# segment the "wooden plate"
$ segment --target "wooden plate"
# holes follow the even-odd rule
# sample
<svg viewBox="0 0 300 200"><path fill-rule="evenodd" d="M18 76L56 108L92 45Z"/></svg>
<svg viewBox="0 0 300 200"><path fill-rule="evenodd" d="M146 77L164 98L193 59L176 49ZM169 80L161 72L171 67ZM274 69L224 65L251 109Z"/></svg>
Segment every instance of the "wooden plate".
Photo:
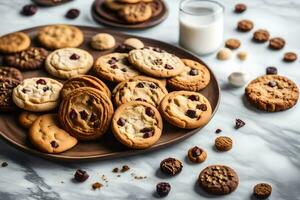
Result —
<svg viewBox="0 0 300 200"><path fill-rule="evenodd" d="M104 4L105 0L95 0L91 8L91 12L93 19L97 22L108 26L127 29L144 29L152 27L159 24L167 18L168 14L168 9L166 5L163 0L154 0L162 6L162 8L161 12L157 15L152 17L148 20L144 22L135 24L127 24L122 21L119 17L117 17L116 13L111 11L106 8Z"/></svg>
<svg viewBox="0 0 300 200"><path fill-rule="evenodd" d="M140 154L144 152L162 148L168 145L181 141L199 131L201 129L190 130L186 130L174 127L164 122L164 128L163 133L159 141L155 145L148 149L144 150L132 150L125 147L116 140L111 132L106 133L100 140L91 142L81 142L73 148L61 154L51 154L43 153L33 148L33 147L26 138L27 131L18 125L17 116L20 112L14 113L4 113L0 114L0 134L5 141L24 152L32 154L46 158L67 161L83 160L102 159L118 157L122 157L135 154ZM176 55L181 58L193 59L203 64L208 67L204 62L194 55L182 49L163 42L151 39L129 35L118 33L107 29L79 26L79 27L83 32L85 36L85 42L79 47L89 51L95 59L100 56L111 52L114 50L104 51L96 51L92 49L89 44L91 37L97 33L104 32L111 34L114 36L118 44L122 43L127 37L135 37L141 40L148 46L158 47ZM213 116L218 107L220 96L220 91L218 83L214 74L210 69L211 76L211 80L209 84L205 89L200 92L207 97L211 104L213 111ZM32 46L39 46L35 38L36 38L37 32L41 27L35 27L30 29L20 30L27 33L32 37ZM27 78L37 76L49 76L44 70L36 70L34 71L29 71L23 72L24 77ZM0 64L2 61L3 55L0 55Z"/></svg>
<svg viewBox="0 0 300 200"><path fill-rule="evenodd" d="M73 0L62 0L58 2L54 2L54 0L32 0L32 1L41 6L55 6L60 5L71 1Z"/></svg>

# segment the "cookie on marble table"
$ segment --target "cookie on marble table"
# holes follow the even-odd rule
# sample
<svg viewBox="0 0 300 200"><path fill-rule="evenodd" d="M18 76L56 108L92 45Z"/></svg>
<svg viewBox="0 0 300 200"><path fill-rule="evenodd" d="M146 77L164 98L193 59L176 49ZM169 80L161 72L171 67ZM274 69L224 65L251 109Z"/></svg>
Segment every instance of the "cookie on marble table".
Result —
<svg viewBox="0 0 300 200"><path fill-rule="evenodd" d="M178 75L169 79L167 79L167 83L169 87L175 90L183 90L194 91L198 91L204 88L209 84L210 80L210 73L208 69L203 65L198 62L192 60L186 59L181 59L184 64L184 70Z"/></svg>
<svg viewBox="0 0 300 200"><path fill-rule="evenodd" d="M93 68L96 74L100 77L109 81L117 82L121 82L130 78L140 75L140 72L137 71L128 60L128 54L124 53L112 53L100 57L96 60Z"/></svg>
<svg viewBox="0 0 300 200"><path fill-rule="evenodd" d="M20 52L27 49L30 46L31 40L28 34L21 32L14 32L16 33L11 33L0 37L0 52L5 53L13 53Z"/></svg>
<svg viewBox="0 0 300 200"><path fill-rule="evenodd" d="M32 125L29 131L28 136L29 139L32 144L38 149L46 153L60 153L68 150L75 146L77 143L77 139L73 137L68 133L59 127L59 124L58 119L56 114L48 114L38 117Z"/></svg>
<svg viewBox="0 0 300 200"><path fill-rule="evenodd" d="M58 116L61 124L65 130L73 136L80 140L88 141L89 140L94 140L99 138L108 130L114 111L112 103L109 97L104 93L96 89L89 87L81 87L74 90L65 97L62 101L60 105L59 112Z"/></svg>
<svg viewBox="0 0 300 200"><path fill-rule="evenodd" d="M255 186L253 189L253 195L258 199L266 199L271 195L272 191L272 186L270 184L266 183L260 183L256 185Z"/></svg>
<svg viewBox="0 0 300 200"><path fill-rule="evenodd" d="M78 76L70 79L65 82L61 91L61 95L63 99L64 98L70 93L74 90L81 87L89 87L94 88L106 94L109 98L111 97L111 93L108 87L99 79L93 76L87 75L81 75L83 76Z"/></svg>
<svg viewBox="0 0 300 200"><path fill-rule="evenodd" d="M35 112L22 111L18 118L18 121L21 126L25 128L30 128L31 126L40 115L41 114L33 113Z"/></svg>
<svg viewBox="0 0 300 200"><path fill-rule="evenodd" d="M152 14L152 10L150 5L143 3L139 3L137 4L129 4L120 9L118 13L121 18L123 18L126 23L130 23L131 24L143 22L151 18Z"/></svg>
<svg viewBox="0 0 300 200"><path fill-rule="evenodd" d="M259 109L270 112L283 111L288 109L292 107L297 103L299 96L299 90L296 84L292 81L286 77L278 75L266 75L258 77L249 83L245 90L245 94L250 103Z"/></svg>
<svg viewBox="0 0 300 200"><path fill-rule="evenodd" d="M44 64L44 62L48 54L48 51L43 48L31 47L21 52L10 55L5 56L4 59L5 64L15 67L21 70L32 70L40 68L42 68Z"/></svg>
<svg viewBox="0 0 300 200"><path fill-rule="evenodd" d="M129 53L128 60L139 70L147 75L159 78L166 78L175 76L181 73L184 69L184 64L181 60L181 59L174 55L162 50L158 48L148 47L143 47L145 48L130 51Z"/></svg>
<svg viewBox="0 0 300 200"><path fill-rule="evenodd" d="M228 151L232 149L233 142L231 138L226 136L220 136L216 138L215 141L215 146L218 151Z"/></svg>
<svg viewBox="0 0 300 200"><path fill-rule="evenodd" d="M237 30L241 32L248 32L253 29L254 25L252 21L250 20L245 19L240 21L239 21L237 25Z"/></svg>
<svg viewBox="0 0 300 200"><path fill-rule="evenodd" d="M113 100L116 106L119 106L125 103L133 101L142 101L147 102L156 107L160 104L161 101L168 92L165 87L161 82L161 81L148 77L142 76L138 76L129 79L118 84L112 92Z"/></svg>
<svg viewBox="0 0 300 200"><path fill-rule="evenodd" d="M227 166L221 165L211 165L202 170L198 178L198 182L200 187L205 191L211 194L216 195L223 195L228 194L232 192L237 188L239 183L239 179L237 173L231 168Z"/></svg>
<svg viewBox="0 0 300 200"><path fill-rule="evenodd" d="M35 77L33 78L24 79L18 86L14 88L13 93L13 102L19 107L25 110L34 112L38 112L49 111L57 107L59 103L60 98L60 92L63 85L59 82L53 79L44 77Z"/></svg>
<svg viewBox="0 0 300 200"><path fill-rule="evenodd" d="M93 56L88 52L82 49L76 48L63 48L54 51L51 53L49 55L46 59L45 63L45 67L49 74L59 78L66 79L78 76L79 75L83 75L89 71L92 68L93 64Z"/></svg>
<svg viewBox="0 0 300 200"><path fill-rule="evenodd" d="M4 78L9 79L14 79L20 82L23 80L23 76L21 72L18 69L11 67L0 66L0 79Z"/></svg>
<svg viewBox="0 0 300 200"><path fill-rule="evenodd" d="M201 94L196 92L184 91L176 91L170 93L164 97L160 104L159 108L160 112L165 120L166 120L173 125L181 128L190 129L201 127L207 124L212 114L212 109L209 101Z"/></svg>
<svg viewBox="0 0 300 200"><path fill-rule="evenodd" d="M112 131L117 140L126 146L130 148L137 149L144 149L148 148L156 143L159 139L162 133L163 126L162 119L159 112L155 107L148 103L139 101L132 101L134 102L129 102L122 105L117 109L113 117L112 124Z"/></svg>
<svg viewBox="0 0 300 200"><path fill-rule="evenodd" d="M5 78L0 78L0 112L5 112L12 111L14 108L14 104L12 99L13 89L19 85L20 83L20 81L15 79Z"/></svg>
<svg viewBox="0 0 300 200"><path fill-rule="evenodd" d="M39 30L38 35L38 39L41 44L48 49L53 49L51 50L57 49L71 47L77 47L82 44L84 40L84 36L81 30L75 26L58 24L59 25L53 25L47 26Z"/></svg>
<svg viewBox="0 0 300 200"><path fill-rule="evenodd" d="M92 37L91 41L91 45L94 49L99 50L106 50L110 49L114 47L116 43L115 39L112 35L105 33L99 33Z"/></svg>
<svg viewBox="0 0 300 200"><path fill-rule="evenodd" d="M188 157L191 162L197 163L201 163L205 161L207 157L207 152L201 148L197 146L194 147L189 149L188 152Z"/></svg>

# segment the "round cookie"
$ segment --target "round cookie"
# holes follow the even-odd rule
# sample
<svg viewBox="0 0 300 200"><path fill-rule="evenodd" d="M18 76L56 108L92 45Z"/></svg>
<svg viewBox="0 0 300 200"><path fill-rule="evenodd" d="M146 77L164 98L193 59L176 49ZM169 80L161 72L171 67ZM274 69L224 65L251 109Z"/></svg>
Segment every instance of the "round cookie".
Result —
<svg viewBox="0 0 300 200"><path fill-rule="evenodd" d="M20 81L15 79L1 78L0 79L0 112L5 112L12 111L14 108L13 100L12 99L13 89L19 85Z"/></svg>
<svg viewBox="0 0 300 200"><path fill-rule="evenodd" d="M170 87L174 90L183 90L194 91L198 91L204 88L209 84L210 80L210 73L208 69L203 65L198 62L192 60L186 59L181 59L184 64L184 70L178 75L169 79L167 79L167 83L169 87Z"/></svg>
<svg viewBox="0 0 300 200"><path fill-rule="evenodd" d="M96 61L93 68L96 74L102 78L111 81L116 82L120 82L139 75L140 73L134 69L134 67L128 61L128 54L124 53L112 53L99 57Z"/></svg>
<svg viewBox="0 0 300 200"><path fill-rule="evenodd" d="M222 151L230 151L228 150L232 149L232 144L233 142L231 138L226 136L220 136L216 138L215 141L215 146L217 150Z"/></svg>
<svg viewBox="0 0 300 200"><path fill-rule="evenodd" d="M237 29L238 30L242 32L248 32L253 29L254 25L252 21L248 20L244 19L246 20L242 20L238 22Z"/></svg>
<svg viewBox="0 0 300 200"><path fill-rule="evenodd" d="M271 195L272 191L272 186L267 183L260 183L256 185L255 186L253 189L253 195L258 199L266 199Z"/></svg>
<svg viewBox="0 0 300 200"><path fill-rule="evenodd" d="M60 91L62 87L61 83L53 79L44 77L36 77L32 78L24 79L22 83L17 86L13 91L13 100L16 105L21 108L25 110L35 112L39 112L48 111L56 108L59 102Z"/></svg>
<svg viewBox="0 0 300 200"><path fill-rule="evenodd" d="M64 25L58 24L60 25L53 25L47 26L38 31L38 36L37 36L40 43L48 49L57 49L69 47L77 47L82 44L83 40L84 42L84 37L82 32L81 31L81 30L74 26L68 25Z"/></svg>
<svg viewBox="0 0 300 200"><path fill-rule="evenodd" d="M64 98L70 93L74 90L81 87L89 87L94 88L106 94L109 98L111 97L111 93L108 87L99 79L93 76L87 75L83 75L81 76L75 77L70 79L65 82L61 91L61 95L63 99Z"/></svg>
<svg viewBox="0 0 300 200"><path fill-rule="evenodd" d="M21 126L25 128L30 128L31 126L40 115L32 112L25 111L21 112L21 113L18 118L18 121Z"/></svg>
<svg viewBox="0 0 300 200"><path fill-rule="evenodd" d="M27 49L30 45L31 41L29 36L28 35L28 34L21 32L14 32L16 33L11 33L0 37L0 52L5 53L13 53L20 52Z"/></svg>
<svg viewBox="0 0 300 200"><path fill-rule="evenodd" d="M70 149L76 145L77 143L77 139L71 136L65 131L59 127L58 119L56 114L48 114L38 117L36 120L32 125L29 131L28 136L28 137L30 141L35 147L41 151L48 153L60 153Z"/></svg>
<svg viewBox="0 0 300 200"><path fill-rule="evenodd" d="M212 109L210 104L208 100L201 94L196 92L184 91L175 91L177 92L172 92L165 96L161 103L159 107L160 112L165 120L166 120L173 125L181 128L190 129L201 127L208 123L212 113Z"/></svg>
<svg viewBox="0 0 300 200"><path fill-rule="evenodd" d="M168 92L161 82L161 81L149 77L141 76L136 76L138 77L131 78L118 84L115 88L112 93L113 99L116 106L119 106L125 103L133 101L142 101L147 102L156 107L158 106L163 98Z"/></svg>
<svg viewBox="0 0 300 200"><path fill-rule="evenodd" d="M202 170L199 176L198 181L200 187L205 191L211 194L216 195L221 195L228 194L232 192L237 188L239 183L239 179L237 173L231 168L227 166L221 165L211 165Z"/></svg>
<svg viewBox="0 0 300 200"><path fill-rule="evenodd" d="M91 45L94 49L99 50L107 50L113 48L115 45L116 44L115 39L112 35L105 33L100 33L92 37L91 41Z"/></svg>
<svg viewBox="0 0 300 200"><path fill-rule="evenodd" d="M45 67L48 72L49 73L54 76L59 78L66 79L78 76L78 75L82 75L86 73L90 70L93 65L93 57L91 54L84 50L76 48L62 48L64 49L59 49L50 53L45 62Z"/></svg>
<svg viewBox="0 0 300 200"><path fill-rule="evenodd" d="M184 64L179 58L172 54L166 52L158 48L148 47L144 47L143 49L139 49L130 51L129 53L128 60L139 70L144 73L149 75L150 76L161 78L166 78L175 76L181 73L184 69Z"/></svg>
<svg viewBox="0 0 300 200"><path fill-rule="evenodd" d="M293 52L287 52L284 54L283 61L288 62L293 62L297 60L297 54Z"/></svg>
<svg viewBox="0 0 300 200"><path fill-rule="evenodd" d="M299 90L296 84L289 79L283 76L275 75L265 75L257 78L249 83L245 90L245 94L250 103L259 109L270 112L283 111L288 109L292 107L297 103L299 96Z"/></svg>
<svg viewBox="0 0 300 200"><path fill-rule="evenodd" d="M12 67L6 67L0 66L0 79L4 78L7 79L14 79L20 82L23 80L23 76L21 72L17 69Z"/></svg>
<svg viewBox="0 0 300 200"><path fill-rule="evenodd" d="M126 6L126 4L118 2L114 0L105 0L104 5L109 9L113 11L117 11L121 9L125 6Z"/></svg>
<svg viewBox="0 0 300 200"><path fill-rule="evenodd" d="M113 106L108 96L104 93L96 89L89 87L81 87L74 90L62 100L59 110L59 119L61 124L68 133L80 140L86 141L90 140L94 140L99 138L108 130L114 110L113 111Z"/></svg>
<svg viewBox="0 0 300 200"><path fill-rule="evenodd" d="M241 43L238 39L231 38L231 39L226 40L225 44L225 48L226 47L232 50L237 49L240 47Z"/></svg>
<svg viewBox="0 0 300 200"><path fill-rule="evenodd" d="M129 4L123 7L118 13L120 17L124 19L126 22L131 24L143 22L151 18L152 14L152 11L151 6L143 3L138 3L140 4Z"/></svg>
<svg viewBox="0 0 300 200"><path fill-rule="evenodd" d="M140 40L136 38L128 38L122 43L125 45L132 47L134 49L140 49L144 47L144 43Z"/></svg>
<svg viewBox="0 0 300 200"><path fill-rule="evenodd" d="M268 46L269 48L274 50L278 50L282 49L285 45L285 40L283 38L279 37L274 37L276 38L271 38L269 41L269 46Z"/></svg>
<svg viewBox="0 0 300 200"><path fill-rule="evenodd" d="M263 43L269 40L270 36L269 32L267 30L263 29L259 29L253 33L253 39L252 37L253 41L254 41L258 43Z"/></svg>
<svg viewBox="0 0 300 200"><path fill-rule="evenodd" d="M197 163L201 163L205 161L207 157L207 152L197 146L194 147L189 149L188 153L188 157L191 162Z"/></svg>
<svg viewBox="0 0 300 200"><path fill-rule="evenodd" d="M181 161L175 158L170 157L161 161L160 166L160 170L165 174L170 176L174 176L178 174L182 171L183 166Z"/></svg>
<svg viewBox="0 0 300 200"><path fill-rule="evenodd" d="M7 65L15 67L22 70L32 70L37 69L43 67L44 63L45 60L48 54L48 53L44 48L40 48L32 47L24 51L14 54L5 56L4 59L4 61Z"/></svg>
<svg viewBox="0 0 300 200"><path fill-rule="evenodd" d="M117 139L123 144L128 147L135 149L144 149L148 148L156 143L159 139L162 133L163 125L161 116L157 109L153 106L151 104L139 101L132 101L134 102L129 102L122 105L117 109L113 117L112 124L112 131Z"/></svg>

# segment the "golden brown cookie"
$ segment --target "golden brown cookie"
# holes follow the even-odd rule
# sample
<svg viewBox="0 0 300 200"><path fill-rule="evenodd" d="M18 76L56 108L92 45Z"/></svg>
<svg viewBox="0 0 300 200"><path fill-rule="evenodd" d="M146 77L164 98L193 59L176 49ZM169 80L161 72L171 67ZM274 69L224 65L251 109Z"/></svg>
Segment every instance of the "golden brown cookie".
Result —
<svg viewBox="0 0 300 200"><path fill-rule="evenodd" d="M284 60L286 62L293 62L297 60L297 54L293 52L286 52L284 55L283 61Z"/></svg>
<svg viewBox="0 0 300 200"><path fill-rule="evenodd" d="M217 150L222 151L228 151L233 148L232 147L233 142L231 138L226 136L220 136L216 138L215 141L215 146Z"/></svg>
<svg viewBox="0 0 300 200"><path fill-rule="evenodd" d="M265 75L257 78L249 83L245 90L245 94L250 103L259 109L264 110L270 112L283 111L288 109L292 107L297 103L299 96L299 90L297 86L294 82L287 78L283 76L275 75Z"/></svg>
<svg viewBox="0 0 300 200"><path fill-rule="evenodd" d="M121 18L128 23L132 24L137 23L143 22L151 18L152 14L152 10L150 5L142 3L137 3L139 4L129 4L123 7L118 13Z"/></svg>
<svg viewBox="0 0 300 200"><path fill-rule="evenodd" d="M163 126L162 119L159 112L155 107L148 103L139 101L133 101L122 105L117 109L114 115L111 126L112 126L112 131L117 139L123 144L128 147L135 149L144 149L148 148L156 143L159 139L162 133Z"/></svg>
<svg viewBox="0 0 300 200"><path fill-rule="evenodd" d="M49 49L57 49L69 47L77 47L82 44L84 38L83 34L80 29L74 26L58 24L59 25L53 25L47 26L38 31L38 39L43 46Z"/></svg>
<svg viewBox="0 0 300 200"><path fill-rule="evenodd" d="M74 137L80 140L93 140L97 139L103 135L108 129L114 112L112 104L108 96L104 93L96 89L89 87L81 87L74 90L65 97L62 101L59 110L59 118L60 122L64 129L68 132Z"/></svg>
<svg viewBox="0 0 300 200"><path fill-rule="evenodd" d="M65 131L59 127L58 119L56 114L47 114L39 117L36 120L32 125L29 131L28 136L30 141L35 147L41 151L48 153L60 153L70 149L76 145L77 143L77 139L71 136Z"/></svg>
<svg viewBox="0 0 300 200"><path fill-rule="evenodd" d="M235 49L239 48L241 44L239 40L237 39L232 38L227 40L226 39L225 45L226 47L233 50L234 49Z"/></svg>
<svg viewBox="0 0 300 200"><path fill-rule="evenodd" d="M21 126L25 128L30 128L31 126L40 115L40 114L35 113L26 111L22 111L18 118L18 121Z"/></svg>
<svg viewBox="0 0 300 200"><path fill-rule="evenodd" d="M258 29L260 30L256 30L253 34L253 41L257 42L258 43L263 43L269 40L270 36L269 32L267 30L263 29Z"/></svg>
<svg viewBox="0 0 300 200"><path fill-rule="evenodd" d="M204 88L209 84L210 80L210 73L208 69L203 65L198 62L192 60L186 59L182 59L182 63L183 62L185 66L183 72L182 72L178 75L167 80L167 82L168 86L174 90L183 90L194 91L198 91Z"/></svg>
<svg viewBox="0 0 300 200"><path fill-rule="evenodd" d="M147 102L156 107L160 104L161 101L168 92L164 86L161 82L161 81L148 77L142 76L138 76L129 79L118 84L115 88L112 93L113 99L116 106L119 106L125 103L132 101L142 101Z"/></svg>
<svg viewBox="0 0 300 200"><path fill-rule="evenodd" d="M94 49L99 50L106 50L110 49L114 47L116 43L115 39L111 34L105 33L99 33L95 35L94 35L91 40L91 45Z"/></svg>
<svg viewBox="0 0 300 200"><path fill-rule="evenodd" d="M181 128L190 129L202 127L207 124L210 119L212 113L212 109L210 104L208 100L201 94L196 92L184 91L175 91L177 92L172 92L165 96L160 105L159 109L164 119L173 125Z"/></svg>
<svg viewBox="0 0 300 200"><path fill-rule="evenodd" d="M201 163L205 161L207 157L207 152L201 148L200 148L197 146L194 147L189 149L188 153L188 157L191 162L197 163Z"/></svg>
<svg viewBox="0 0 300 200"><path fill-rule="evenodd" d="M253 29L254 25L252 21L248 20L244 19L246 20L242 20L238 22L237 29L238 30L242 32L248 32Z"/></svg>
<svg viewBox="0 0 300 200"><path fill-rule="evenodd" d="M274 37L276 38L271 38L269 41L269 48L274 50L278 50L282 49L285 45L285 40L283 38L279 37Z"/></svg>
<svg viewBox="0 0 300 200"><path fill-rule="evenodd" d="M260 183L256 185L255 186L253 189L253 195L258 199L266 199L271 195L272 191L272 186L267 183Z"/></svg>
<svg viewBox="0 0 300 200"><path fill-rule="evenodd" d="M31 41L29 36L28 35L28 34L21 32L14 32L16 33L11 33L0 37L0 52L5 53L15 53L20 52L27 49L30 45Z"/></svg>

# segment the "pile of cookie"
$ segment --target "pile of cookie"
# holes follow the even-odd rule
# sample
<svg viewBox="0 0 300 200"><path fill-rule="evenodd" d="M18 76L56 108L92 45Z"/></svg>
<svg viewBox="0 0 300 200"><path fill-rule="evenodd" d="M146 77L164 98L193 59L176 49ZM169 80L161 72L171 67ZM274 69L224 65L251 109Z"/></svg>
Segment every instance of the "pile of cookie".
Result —
<svg viewBox="0 0 300 200"><path fill-rule="evenodd" d="M19 119L19 124L28 129L28 138L35 147L41 151L49 153L60 153L69 149L76 145L78 141L85 141L98 140L111 129L116 139L127 147L135 149L145 149L155 144L161 136L164 123L169 123L179 128L192 129L204 126L210 119L212 110L209 100L198 91L203 89L210 83L210 72L205 66L195 60L182 59L159 48L144 46L143 42L135 38L128 38L118 48L114 36L106 33L100 33L89 39L90 45L95 50L112 50L110 52L95 59L88 51L78 48L84 41L84 36L81 30L74 26L66 25L51 25L43 27L39 30L36 37L42 47L30 47L31 39L26 33L16 32L0 37L0 50L4 55L4 62L8 67L0 67L0 89L1 93L0 110L7 113L14 112L18 109L22 110ZM18 69L25 71L36 69L44 70L53 78L45 77L34 77L23 79L22 74Z"/></svg>
<svg viewBox="0 0 300 200"><path fill-rule="evenodd" d="M163 6L161 0L105 0L104 4L110 13L111 12L115 13L118 18L125 23L131 24L135 24L144 22L150 19L151 18L158 16L162 11L163 10Z"/></svg>

